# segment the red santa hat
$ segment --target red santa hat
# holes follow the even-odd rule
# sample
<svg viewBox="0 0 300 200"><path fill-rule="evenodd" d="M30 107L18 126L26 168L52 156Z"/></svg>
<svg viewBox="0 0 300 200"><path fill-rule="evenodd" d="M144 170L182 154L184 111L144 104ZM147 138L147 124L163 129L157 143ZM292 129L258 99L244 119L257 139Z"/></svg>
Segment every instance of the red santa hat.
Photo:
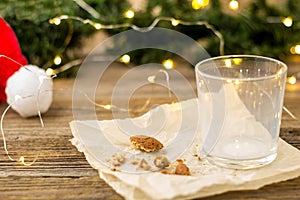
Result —
<svg viewBox="0 0 300 200"><path fill-rule="evenodd" d="M52 90L53 84L51 78L47 76L46 71L33 65L28 65L26 58L22 54L18 41L11 27L0 17L0 101L6 101L17 112L23 117L37 116L38 112L45 113L49 108L52 101Z"/></svg>

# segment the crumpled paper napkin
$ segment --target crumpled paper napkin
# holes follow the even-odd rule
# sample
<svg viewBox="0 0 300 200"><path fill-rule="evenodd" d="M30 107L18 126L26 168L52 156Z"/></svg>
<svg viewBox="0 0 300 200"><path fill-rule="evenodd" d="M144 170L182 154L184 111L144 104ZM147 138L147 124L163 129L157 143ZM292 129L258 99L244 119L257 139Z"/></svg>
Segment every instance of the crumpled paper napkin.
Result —
<svg viewBox="0 0 300 200"><path fill-rule="evenodd" d="M185 199L203 197L222 193L227 191L257 189L265 185L294 178L300 176L300 151L287 143L281 139L279 141L277 159L268 165L260 168L248 170L238 170L222 168L211 164L204 159L199 160L196 156L199 146L196 136L189 147L178 158L184 159L186 164L190 168L192 175L188 176L164 174L160 172L147 172L139 171L135 165L131 165L129 160L138 154L136 150L130 149L129 135L125 134L116 120L110 120L98 121L94 120L84 121L72 121L70 125L74 138L70 141L77 147L78 151L83 152L87 160L92 167L98 170L100 177L108 183L115 191L123 196L127 199ZM188 113L197 111L197 99L192 99L178 103L161 105L138 118L130 119L133 123L142 126L146 126L152 116L156 117L161 116L161 112L167 113L168 118L161 129L159 130L161 134L156 135L164 144L169 142L178 134L182 134L174 127L178 127L180 116L186 111ZM126 163L120 171L113 171L110 167L108 161L112 154L121 151L132 156L127 158ZM153 159L156 154L148 154L149 160ZM168 151L162 151L162 153L168 156ZM126 123L128 119L122 119L121 121Z"/></svg>

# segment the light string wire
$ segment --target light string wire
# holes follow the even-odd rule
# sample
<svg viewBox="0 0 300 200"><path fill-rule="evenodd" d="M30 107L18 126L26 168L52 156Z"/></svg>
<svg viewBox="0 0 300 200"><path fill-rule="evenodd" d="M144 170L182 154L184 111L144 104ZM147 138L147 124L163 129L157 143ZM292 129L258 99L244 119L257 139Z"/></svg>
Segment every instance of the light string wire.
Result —
<svg viewBox="0 0 300 200"><path fill-rule="evenodd" d="M148 76L147 79L149 83L150 83L152 88L150 97L146 100L142 107L138 109L133 109L127 108L129 109L119 107L115 105L109 104L101 104L97 103L90 98L86 93L82 92L89 102L93 104L94 106L102 108L106 110L109 110L116 109L120 111L127 112L136 112L134 113L144 112L150 104L152 100L154 91L154 89L153 87L156 82L156 77L157 79L158 74L162 73L165 77L165 79L164 79L167 85L169 101L172 103L174 103L173 99L172 98L172 91L170 87L170 81L169 74L166 70L160 69L158 72L153 75Z"/></svg>
<svg viewBox="0 0 300 200"><path fill-rule="evenodd" d="M39 84L38 88L37 95L32 94L34 95L23 96L17 95L15 96L15 100L6 107L1 116L0 123L0 129L2 136L3 140L3 144L5 152L7 156L11 161L15 161L19 162L25 166L30 166L35 163L38 157L40 152L39 152L36 154L34 160L28 163L26 162L24 156L20 156L20 158L16 160L11 156L9 152L7 147L7 143L4 131L3 125L5 117L9 109L16 103L20 100L23 99L29 98L36 97L36 102L37 114L39 118L40 123L42 128L45 128L44 123L40 109L39 102L38 100L42 92L50 92L48 91L41 91L41 87L43 83L44 79L48 78L52 78L50 77L43 77L39 76ZM33 73L32 70L13 59L5 55L0 55L0 59L7 59L19 65L23 68Z"/></svg>
<svg viewBox="0 0 300 200"><path fill-rule="evenodd" d="M62 16L57 16L49 20L49 23L58 25L60 24L62 20L66 20L69 19L81 22L81 23L88 24L92 26L98 30L103 29L110 29L127 28L131 28L137 31L142 32L148 32L154 29L160 21L170 21L173 26L177 26L179 24L187 26L191 26L196 25L200 26L203 25L208 29L210 30L218 37L219 41L219 47L220 55L224 55L224 38L222 34L206 21L198 21L194 22L184 21L170 17L159 17L155 19L154 20L148 27L138 27L137 25L129 23L125 23L112 25L112 24L108 25L104 25L93 21L89 19L84 19L80 17L76 16L60 15ZM55 70L54 73L59 73L64 71L76 65L79 65L81 61L79 58L78 60L72 61ZM113 105L105 105L99 104L90 99L87 95L85 95L89 101L95 105L96 106L106 109L117 108ZM295 115L284 106L283 107L284 111L286 111L292 118L297 120L297 116L296 118ZM164 71L167 75L168 77L168 72ZM116 109L122 110L122 108L118 108ZM170 95L170 90L169 92L169 97Z"/></svg>
<svg viewBox="0 0 300 200"><path fill-rule="evenodd" d="M74 0L75 3L80 7L89 13L89 14L95 18L99 19L101 16L99 12L98 12L92 7L84 1L82 0Z"/></svg>
<svg viewBox="0 0 300 200"><path fill-rule="evenodd" d="M130 23L113 24L107 25L95 22L89 19L84 19L80 17L76 16L62 15L61 16L57 16L49 20L49 23L59 25L62 20L66 20L68 19L78 21L82 23L91 25L92 26L96 29L98 30L103 29L111 29L126 28L130 28L140 32L148 32L150 31L157 26L160 21L169 21L174 26L176 26L180 24L186 26L191 26L196 25L200 26L204 25L207 29L211 30L215 36L219 39L219 47L220 55L224 55L224 40L223 35L210 24L206 21L198 21L192 22L188 21L184 21L170 17L158 17L153 20L151 24L147 27L140 27L134 24Z"/></svg>
<svg viewBox="0 0 300 200"><path fill-rule="evenodd" d="M291 117L295 120L299 120L298 119L286 106L283 106L283 110Z"/></svg>
<svg viewBox="0 0 300 200"><path fill-rule="evenodd" d="M74 26L72 22L73 21L68 20L67 23L68 21L68 33L64 40L63 44L60 48L57 54L62 54L64 52L71 41L74 33ZM45 69L53 65L53 61L50 61L43 65L45 66L41 67ZM48 21L51 23L55 23L54 22L50 22L51 20ZM57 63L58 64L62 63L61 62ZM59 57L60 59L62 58L60 57Z"/></svg>
<svg viewBox="0 0 300 200"><path fill-rule="evenodd" d="M7 112L13 105L15 103L19 100L22 99L31 98L29 97L34 97L34 95L28 95L30 96L23 97L19 96L19 98L12 103L8 105L4 111L1 116L0 125L1 132L3 140L3 144L5 152L8 158L12 161L16 161L21 163L26 166L30 166L35 163L39 155L39 151L36 155L33 161L29 163L26 163L25 160L24 156L22 156L17 160L16 160L10 156L10 154L8 150L7 145L6 139L3 126L4 119ZM39 116L42 128L44 128L44 124L40 113L39 111L38 116Z"/></svg>

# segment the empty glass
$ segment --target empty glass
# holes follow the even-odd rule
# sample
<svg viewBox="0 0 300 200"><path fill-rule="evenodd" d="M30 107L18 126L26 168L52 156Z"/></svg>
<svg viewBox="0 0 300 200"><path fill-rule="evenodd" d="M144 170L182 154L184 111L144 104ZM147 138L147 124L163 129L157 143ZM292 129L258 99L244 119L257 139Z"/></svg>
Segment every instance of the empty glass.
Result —
<svg viewBox="0 0 300 200"><path fill-rule="evenodd" d="M203 61L197 64L195 69L197 81L198 101L200 116L201 140L201 150L200 155L206 158L212 163L226 167L240 169L247 169L262 166L270 163L276 158L284 94L287 70L287 66L283 63L275 59L258 56L244 55L231 55L212 58Z"/></svg>

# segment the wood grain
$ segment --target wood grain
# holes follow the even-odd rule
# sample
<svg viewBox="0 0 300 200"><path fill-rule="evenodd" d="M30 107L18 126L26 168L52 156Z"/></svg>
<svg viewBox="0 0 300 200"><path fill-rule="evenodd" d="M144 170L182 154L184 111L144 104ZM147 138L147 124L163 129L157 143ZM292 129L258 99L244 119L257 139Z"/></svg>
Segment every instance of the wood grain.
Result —
<svg viewBox="0 0 300 200"><path fill-rule="evenodd" d="M0 162L0 199L123 199L109 186L104 181L100 179L97 171L92 168L87 162L83 154L78 152L76 148L69 142L72 136L69 126L69 122L73 120L72 107L72 96L74 79L58 79L54 81L54 101L50 109L43 117L45 128L40 127L39 119L35 117L34 118L24 119L18 116L15 112L10 110L7 114L4 121L4 125L8 148L11 155L17 160L20 156L25 156L26 161L30 162L38 153L38 158L34 165L27 167L11 161L7 158L1 143ZM248 191L230 192L205 199L300 199L300 178L295 179L266 186L258 190ZM101 97L96 99L97 102L105 104L110 103L110 97L113 86L116 82L129 68L115 64L106 74L101 83L101 88L97 89ZM300 149L300 124L299 120L292 119L287 113L283 113L282 127L280 132L282 138L299 149ZM296 85L287 88L285 100L285 106L300 118L300 109L299 105L300 99L300 85ZM140 89L131 99L130 104L133 108L141 107L147 99L152 90L151 86ZM170 102L165 88L157 87L151 101L151 105ZM195 91L195 79L193 69L187 66L177 68L190 83ZM98 119L111 119L112 115L110 112L102 109L97 109L97 115ZM184 91L184 83L175 80L175 87L180 88ZM0 112L1 114L7 105L4 103L0 103ZM142 113L132 113L132 115L139 115ZM128 86L124 86L125 91Z"/></svg>

